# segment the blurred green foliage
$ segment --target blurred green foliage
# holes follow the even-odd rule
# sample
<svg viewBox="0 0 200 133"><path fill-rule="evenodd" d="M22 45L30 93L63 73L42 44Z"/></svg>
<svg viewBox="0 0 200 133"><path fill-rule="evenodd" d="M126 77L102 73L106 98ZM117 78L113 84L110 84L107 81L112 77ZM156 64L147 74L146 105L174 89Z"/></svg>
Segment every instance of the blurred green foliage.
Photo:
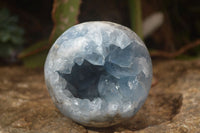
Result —
<svg viewBox="0 0 200 133"><path fill-rule="evenodd" d="M54 43L55 40L66 30L77 23L78 23L78 18L79 12L81 1L82 0L55 0L53 6L52 16L54 24L54 27L50 37L50 43Z"/></svg>
<svg viewBox="0 0 200 133"><path fill-rule="evenodd" d="M129 0L129 7L130 15L131 27L133 30L134 31L135 31L138 36L143 39L142 26L142 13L141 4L141 0Z"/></svg>
<svg viewBox="0 0 200 133"><path fill-rule="evenodd" d="M0 9L0 57L5 58L11 56L12 52L13 52L17 49L21 48L21 47L23 44L24 40L23 35L24 35L24 31L20 26L19 28L18 21L18 17L10 14L9 10L5 8L1 8L3 9Z"/></svg>
<svg viewBox="0 0 200 133"><path fill-rule="evenodd" d="M65 30L74 25L78 23L78 17L80 13L80 7L82 0L54 0L53 5L52 16L54 25L49 41L48 38L43 38L34 43L28 48L22 51L19 55L20 59L24 62L25 66L32 67L39 67L43 66L47 54L49 49L54 42ZM161 10L168 16L173 30L172 32L175 39L174 42L175 49L180 49L183 45L195 40L200 37L200 5L196 3L199 1L175 0L166 0L162 1L156 0L151 1L157 1L159 6L159 10ZM10 56L16 50L21 48L24 41L23 35L24 31L18 24L18 17L10 14L9 10L4 8L5 9L0 9L0 57L6 58ZM129 7L129 11L131 28L142 38L142 17L141 6L143 1L139 0L128 0L127 3L128 3L127 7ZM200 55L200 47L194 47L196 48L186 52L189 54L187 55L198 56ZM94 10L98 10L95 7ZM27 42L30 44L33 42ZM84 2L89 2L88 0ZM86 15L90 15L89 13Z"/></svg>
<svg viewBox="0 0 200 133"><path fill-rule="evenodd" d="M44 65L45 60L48 53L48 49L45 49L44 46L48 44L48 39L44 40L40 40L40 41L35 43L28 48L22 51L19 55L19 57L22 57L23 63L26 67L30 68L43 67ZM36 51L36 55L35 53ZM31 55L28 55L29 54Z"/></svg>
<svg viewBox="0 0 200 133"><path fill-rule="evenodd" d="M53 18L54 25L49 41L47 39L39 41L31 46L20 53L20 57L22 57L23 62L26 67L32 68L39 67L43 67L46 57L51 46L54 42L64 31L77 23L78 23L78 17L81 0L55 0L53 4L52 18Z"/></svg>

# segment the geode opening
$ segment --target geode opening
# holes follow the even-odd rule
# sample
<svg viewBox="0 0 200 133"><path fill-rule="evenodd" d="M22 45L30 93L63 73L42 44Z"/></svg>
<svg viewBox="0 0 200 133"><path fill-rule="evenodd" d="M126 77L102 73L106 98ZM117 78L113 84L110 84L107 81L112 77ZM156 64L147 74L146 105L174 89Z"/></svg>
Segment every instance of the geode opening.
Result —
<svg viewBox="0 0 200 133"><path fill-rule="evenodd" d="M103 66L97 66L92 64L85 60L84 61L81 65L75 64L72 68L72 70L70 74L64 74L60 72L57 72L69 83L65 88L70 90L74 97L82 99L88 99L92 101L95 98L99 97L98 87L98 83L101 75L103 74L101 73L105 73L105 70Z"/></svg>

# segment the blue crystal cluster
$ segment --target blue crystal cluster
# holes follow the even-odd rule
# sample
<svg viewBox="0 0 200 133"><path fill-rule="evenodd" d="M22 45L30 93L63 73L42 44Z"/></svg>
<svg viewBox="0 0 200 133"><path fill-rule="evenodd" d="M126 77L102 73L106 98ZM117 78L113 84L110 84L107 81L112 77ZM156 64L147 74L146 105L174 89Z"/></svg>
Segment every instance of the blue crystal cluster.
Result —
<svg viewBox="0 0 200 133"><path fill-rule="evenodd" d="M115 23L100 21L88 22L76 25L70 28L59 37L51 48L45 63L45 79L47 87L56 106L64 115L79 123L87 126L102 127L110 126L116 124L133 116L143 104L148 94L151 85L152 75L152 63L147 49L144 44L136 34L128 28Z"/></svg>

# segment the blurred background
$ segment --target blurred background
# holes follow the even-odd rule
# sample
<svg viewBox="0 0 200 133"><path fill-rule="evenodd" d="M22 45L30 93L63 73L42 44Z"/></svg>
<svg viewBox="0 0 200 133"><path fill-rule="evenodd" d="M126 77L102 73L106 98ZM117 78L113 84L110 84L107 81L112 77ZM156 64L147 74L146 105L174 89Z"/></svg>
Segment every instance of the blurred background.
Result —
<svg viewBox="0 0 200 133"><path fill-rule="evenodd" d="M73 0L5 0L0 0L0 65L24 65L31 68L42 67L49 49L58 36L71 26L86 21L112 21L127 26L136 32L144 41L151 54L152 58L167 59L171 58L175 59L188 60L199 58L200 56L200 5L198 0L150 0Z"/></svg>

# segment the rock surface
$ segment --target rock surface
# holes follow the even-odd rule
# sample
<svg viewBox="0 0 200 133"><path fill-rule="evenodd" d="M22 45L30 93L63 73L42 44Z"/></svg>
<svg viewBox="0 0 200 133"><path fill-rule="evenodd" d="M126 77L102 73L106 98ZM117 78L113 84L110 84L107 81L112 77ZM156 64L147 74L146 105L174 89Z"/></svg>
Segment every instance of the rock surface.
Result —
<svg viewBox="0 0 200 133"><path fill-rule="evenodd" d="M157 132L162 133L169 132L174 133L198 133L200 130L200 81L200 60L188 61L181 61L171 60L169 61L153 61L154 71L154 76L153 85L144 106L139 111L133 118L113 127L105 128L88 128L75 123L69 119L65 117L56 109L49 96L44 83L43 74L43 70L32 70L21 67L0 67L0 133L74 133L99 133L97 132L106 133L153 133Z"/></svg>

